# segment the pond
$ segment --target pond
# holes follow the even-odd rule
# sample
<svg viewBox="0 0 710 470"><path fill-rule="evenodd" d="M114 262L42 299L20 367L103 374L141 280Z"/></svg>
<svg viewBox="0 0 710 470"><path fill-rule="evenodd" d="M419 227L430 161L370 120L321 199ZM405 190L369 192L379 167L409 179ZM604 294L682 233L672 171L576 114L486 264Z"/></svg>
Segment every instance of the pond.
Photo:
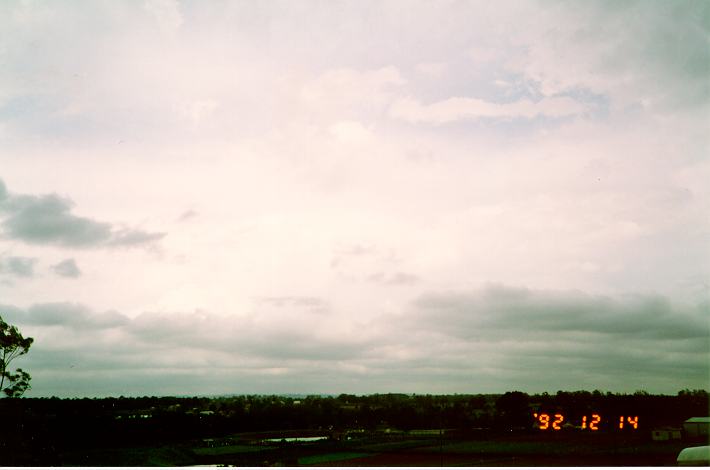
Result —
<svg viewBox="0 0 710 470"><path fill-rule="evenodd" d="M264 439L264 442L312 442L317 441L324 440L328 439L328 436L311 436L307 437L292 437L272 438Z"/></svg>

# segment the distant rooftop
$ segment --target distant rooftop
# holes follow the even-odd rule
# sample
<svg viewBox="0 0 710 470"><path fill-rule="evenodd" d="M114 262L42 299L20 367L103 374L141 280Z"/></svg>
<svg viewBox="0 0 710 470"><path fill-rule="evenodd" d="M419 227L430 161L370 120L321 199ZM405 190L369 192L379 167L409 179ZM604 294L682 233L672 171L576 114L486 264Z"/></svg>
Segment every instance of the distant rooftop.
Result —
<svg viewBox="0 0 710 470"><path fill-rule="evenodd" d="M692 417L685 421L685 423L710 423L710 417Z"/></svg>

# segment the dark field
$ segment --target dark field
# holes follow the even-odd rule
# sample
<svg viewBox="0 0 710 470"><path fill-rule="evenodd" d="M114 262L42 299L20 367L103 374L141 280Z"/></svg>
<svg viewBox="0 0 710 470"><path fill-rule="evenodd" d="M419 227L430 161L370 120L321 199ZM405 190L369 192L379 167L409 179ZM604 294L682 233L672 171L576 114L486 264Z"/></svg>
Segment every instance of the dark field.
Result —
<svg viewBox="0 0 710 470"><path fill-rule="evenodd" d="M235 440L243 443L217 447L202 447L202 442L186 443L174 446L113 449L100 449L70 452L63 456L64 464L80 466L125 465L140 466L165 465L308 466L572 466L674 466L677 454L688 444L681 442L653 442L640 437L618 439L609 435L592 436L570 435L550 437L538 435L504 436L489 440L439 439L416 438L404 434L397 436L382 436L380 442L376 436L369 436L344 442L326 441L314 443L285 443L274 445L265 445L255 442L252 436L233 436Z"/></svg>
<svg viewBox="0 0 710 470"><path fill-rule="evenodd" d="M102 399L10 399L0 401L0 466L175 466L198 465L275 466L672 466L683 447L707 444L707 437L697 438L684 430L683 421L694 416L708 416L708 394L703 391L684 391L675 396L650 395L642 392L630 395L595 392L559 392L555 395L528 395L517 391L498 395L451 395L441 396L392 394L361 396L350 395L294 397L270 396L106 398ZM652 440L653 430L675 429L672 440ZM591 422L599 429L590 431Z"/></svg>

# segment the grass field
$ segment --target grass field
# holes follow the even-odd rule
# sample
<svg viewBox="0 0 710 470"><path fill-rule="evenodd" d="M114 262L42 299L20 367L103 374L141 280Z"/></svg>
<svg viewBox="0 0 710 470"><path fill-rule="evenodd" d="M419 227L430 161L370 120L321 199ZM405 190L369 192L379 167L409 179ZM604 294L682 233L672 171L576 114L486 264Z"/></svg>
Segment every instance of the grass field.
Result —
<svg viewBox="0 0 710 470"><path fill-rule="evenodd" d="M298 459L298 464L306 466L317 465L321 465L330 466L331 463L338 461L349 460L370 456L373 454L354 452L336 452L334 453L321 454L304 457Z"/></svg>
<svg viewBox="0 0 710 470"><path fill-rule="evenodd" d="M399 451L407 449L418 448L425 446L432 446L438 443L436 440L428 439L402 439L400 440L388 440L384 442L371 442L361 443L355 442L348 445L353 448L370 453Z"/></svg>
<svg viewBox="0 0 710 470"><path fill-rule="evenodd" d="M382 444L379 453L330 464L332 466L480 466L632 466L638 465L653 466L663 466L674 465L677 453L688 444L679 441L662 443L636 439L617 439L611 436L597 436L593 439L588 439L583 436L573 435L567 437L549 440L536 436L505 437L495 440L460 440L433 445L424 442L419 446L408 445L398 448L392 443Z"/></svg>
<svg viewBox="0 0 710 470"><path fill-rule="evenodd" d="M219 447L194 447L196 443L150 448L96 449L85 451L73 451L62 456L62 465L83 466L178 466L202 464L207 465L268 466L280 465L299 466L441 466L565 466L673 466L680 450L689 444L681 441L655 442L636 436L620 438L613 435L594 435L571 434L564 436L526 435L502 435L495 439L445 439L441 441L427 437L415 438L407 435L382 437L381 442L375 435L343 441L287 442L265 446L249 440Z"/></svg>
<svg viewBox="0 0 710 470"><path fill-rule="evenodd" d="M193 451L196 455L207 456L214 456L234 454L268 451L276 448L272 446L239 445L230 445L226 446L207 448L194 448Z"/></svg>
<svg viewBox="0 0 710 470"><path fill-rule="evenodd" d="M195 463L194 459L189 451L180 447L163 446L161 447L148 447L105 449L94 449L83 451L73 451L62 454L61 466L180 466L191 465Z"/></svg>

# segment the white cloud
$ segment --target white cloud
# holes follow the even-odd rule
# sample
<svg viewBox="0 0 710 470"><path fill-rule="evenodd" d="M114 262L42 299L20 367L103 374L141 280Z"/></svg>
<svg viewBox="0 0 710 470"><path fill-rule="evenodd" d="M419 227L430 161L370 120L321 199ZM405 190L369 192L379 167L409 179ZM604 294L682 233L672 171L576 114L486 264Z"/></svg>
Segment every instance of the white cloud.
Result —
<svg viewBox="0 0 710 470"><path fill-rule="evenodd" d="M473 62L480 64L485 64L499 61L502 54L502 48L485 45L477 45L470 49L469 56Z"/></svg>
<svg viewBox="0 0 710 470"><path fill-rule="evenodd" d="M364 71L342 68L328 70L304 85L300 91L300 105L310 116L325 116L343 119L352 119L367 115L372 116L389 103L397 89L406 83L397 68L389 66L378 69Z"/></svg>
<svg viewBox="0 0 710 470"><path fill-rule="evenodd" d="M424 62L416 65L416 71L429 77L436 78L442 77L447 71L447 65L443 63L435 62Z"/></svg>
<svg viewBox="0 0 710 470"><path fill-rule="evenodd" d="M181 14L179 4L177 0L147 0L144 5L144 8L154 16L157 21L160 28L164 33L175 33L184 21L183 15Z"/></svg>
<svg viewBox="0 0 710 470"><path fill-rule="evenodd" d="M204 99L202 100L197 100L186 104L181 107L180 110L181 115L188 119L195 127L201 123L206 119L213 115L218 106L216 101L208 99Z"/></svg>
<svg viewBox="0 0 710 470"><path fill-rule="evenodd" d="M366 141L371 138L371 131L364 126L360 122L354 121L340 121L330 126L329 131L339 140L347 143L348 142L354 143Z"/></svg>

